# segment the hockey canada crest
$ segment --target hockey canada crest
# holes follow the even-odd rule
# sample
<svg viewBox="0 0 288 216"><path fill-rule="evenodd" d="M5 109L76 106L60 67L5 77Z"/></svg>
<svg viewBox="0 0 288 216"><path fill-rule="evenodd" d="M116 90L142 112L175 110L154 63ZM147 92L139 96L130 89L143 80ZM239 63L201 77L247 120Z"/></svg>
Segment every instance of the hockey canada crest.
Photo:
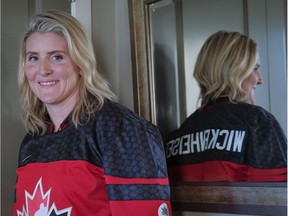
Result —
<svg viewBox="0 0 288 216"><path fill-rule="evenodd" d="M168 207L166 203L162 203L158 209L158 216L169 216L169 212Z"/></svg>
<svg viewBox="0 0 288 216"><path fill-rule="evenodd" d="M51 187L48 191L44 192L42 182L42 178L40 178L36 185L34 190L32 194L31 194L25 190L25 202L27 202L23 206L22 210L17 210L17 216L70 216L71 214L72 207L70 207L60 210L58 210L55 203L53 203L50 207L50 199Z"/></svg>

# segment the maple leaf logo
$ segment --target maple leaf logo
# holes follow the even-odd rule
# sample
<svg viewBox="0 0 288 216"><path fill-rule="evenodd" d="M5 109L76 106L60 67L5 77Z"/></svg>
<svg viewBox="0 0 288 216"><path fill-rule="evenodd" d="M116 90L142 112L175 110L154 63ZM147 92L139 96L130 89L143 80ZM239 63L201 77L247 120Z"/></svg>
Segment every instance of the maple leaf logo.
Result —
<svg viewBox="0 0 288 216"><path fill-rule="evenodd" d="M55 203L53 203L49 210L50 195L51 189L51 188L45 193L44 194L42 183L42 178L40 178L36 185L33 193L31 194L25 190L25 207L24 204L22 210L17 210L17 216L70 216L71 214L72 207L69 207L62 210L57 210Z"/></svg>

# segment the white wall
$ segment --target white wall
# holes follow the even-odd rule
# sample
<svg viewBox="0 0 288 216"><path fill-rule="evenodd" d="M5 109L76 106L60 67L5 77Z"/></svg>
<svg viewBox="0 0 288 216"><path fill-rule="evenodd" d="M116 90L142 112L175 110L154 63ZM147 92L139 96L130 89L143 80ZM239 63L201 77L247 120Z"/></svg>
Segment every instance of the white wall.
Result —
<svg viewBox="0 0 288 216"><path fill-rule="evenodd" d="M94 46L95 44L96 55L98 62L99 69L110 82L113 90L117 95L119 99L118 101L133 110L133 97L131 56L129 27L128 4L127 0L92 0L92 27L93 25L92 33Z"/></svg>

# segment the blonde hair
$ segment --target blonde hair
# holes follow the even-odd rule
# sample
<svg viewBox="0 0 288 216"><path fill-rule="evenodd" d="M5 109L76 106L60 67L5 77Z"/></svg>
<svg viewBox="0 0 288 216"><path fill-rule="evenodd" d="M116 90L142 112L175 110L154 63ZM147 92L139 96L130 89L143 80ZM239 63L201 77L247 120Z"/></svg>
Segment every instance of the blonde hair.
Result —
<svg viewBox="0 0 288 216"><path fill-rule="evenodd" d="M202 47L198 55L193 74L198 83L200 90L199 100L201 101L201 107L203 107L209 103L209 101L214 101L219 98L224 97L229 98L229 101L234 102L248 102L248 94L242 89L242 83L252 72L256 64L258 52L256 42L247 36L237 32L218 31L208 38Z"/></svg>
<svg viewBox="0 0 288 216"><path fill-rule="evenodd" d="M28 31L24 34L20 48L19 67L18 76L20 95L20 104L24 123L28 132L32 134L44 134L47 130L47 126L45 122L47 111L45 106L37 97L33 92L30 87L24 71L26 44L27 39L32 33L37 32L45 33L52 32L61 35L67 41L69 53L75 64L80 68L83 73L80 80L80 91L79 100L72 112L72 121L77 127L83 120L87 120L97 111L103 106L105 98L112 100L116 100L116 97L110 89L108 82L100 75L96 68L96 61L92 42L84 28L77 19L65 12L61 11L52 11L34 15L30 20Z"/></svg>

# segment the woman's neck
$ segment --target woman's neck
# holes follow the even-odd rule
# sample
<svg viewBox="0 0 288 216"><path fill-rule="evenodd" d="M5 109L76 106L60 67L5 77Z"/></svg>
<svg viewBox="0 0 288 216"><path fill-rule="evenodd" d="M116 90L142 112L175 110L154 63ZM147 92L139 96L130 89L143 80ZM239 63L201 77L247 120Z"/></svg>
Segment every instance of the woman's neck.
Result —
<svg viewBox="0 0 288 216"><path fill-rule="evenodd" d="M61 124L73 110L75 106L76 102L75 103L71 103L67 104L67 103L60 105L62 104L54 105L46 105L47 111L53 124L54 124L54 131L58 131L59 128Z"/></svg>

